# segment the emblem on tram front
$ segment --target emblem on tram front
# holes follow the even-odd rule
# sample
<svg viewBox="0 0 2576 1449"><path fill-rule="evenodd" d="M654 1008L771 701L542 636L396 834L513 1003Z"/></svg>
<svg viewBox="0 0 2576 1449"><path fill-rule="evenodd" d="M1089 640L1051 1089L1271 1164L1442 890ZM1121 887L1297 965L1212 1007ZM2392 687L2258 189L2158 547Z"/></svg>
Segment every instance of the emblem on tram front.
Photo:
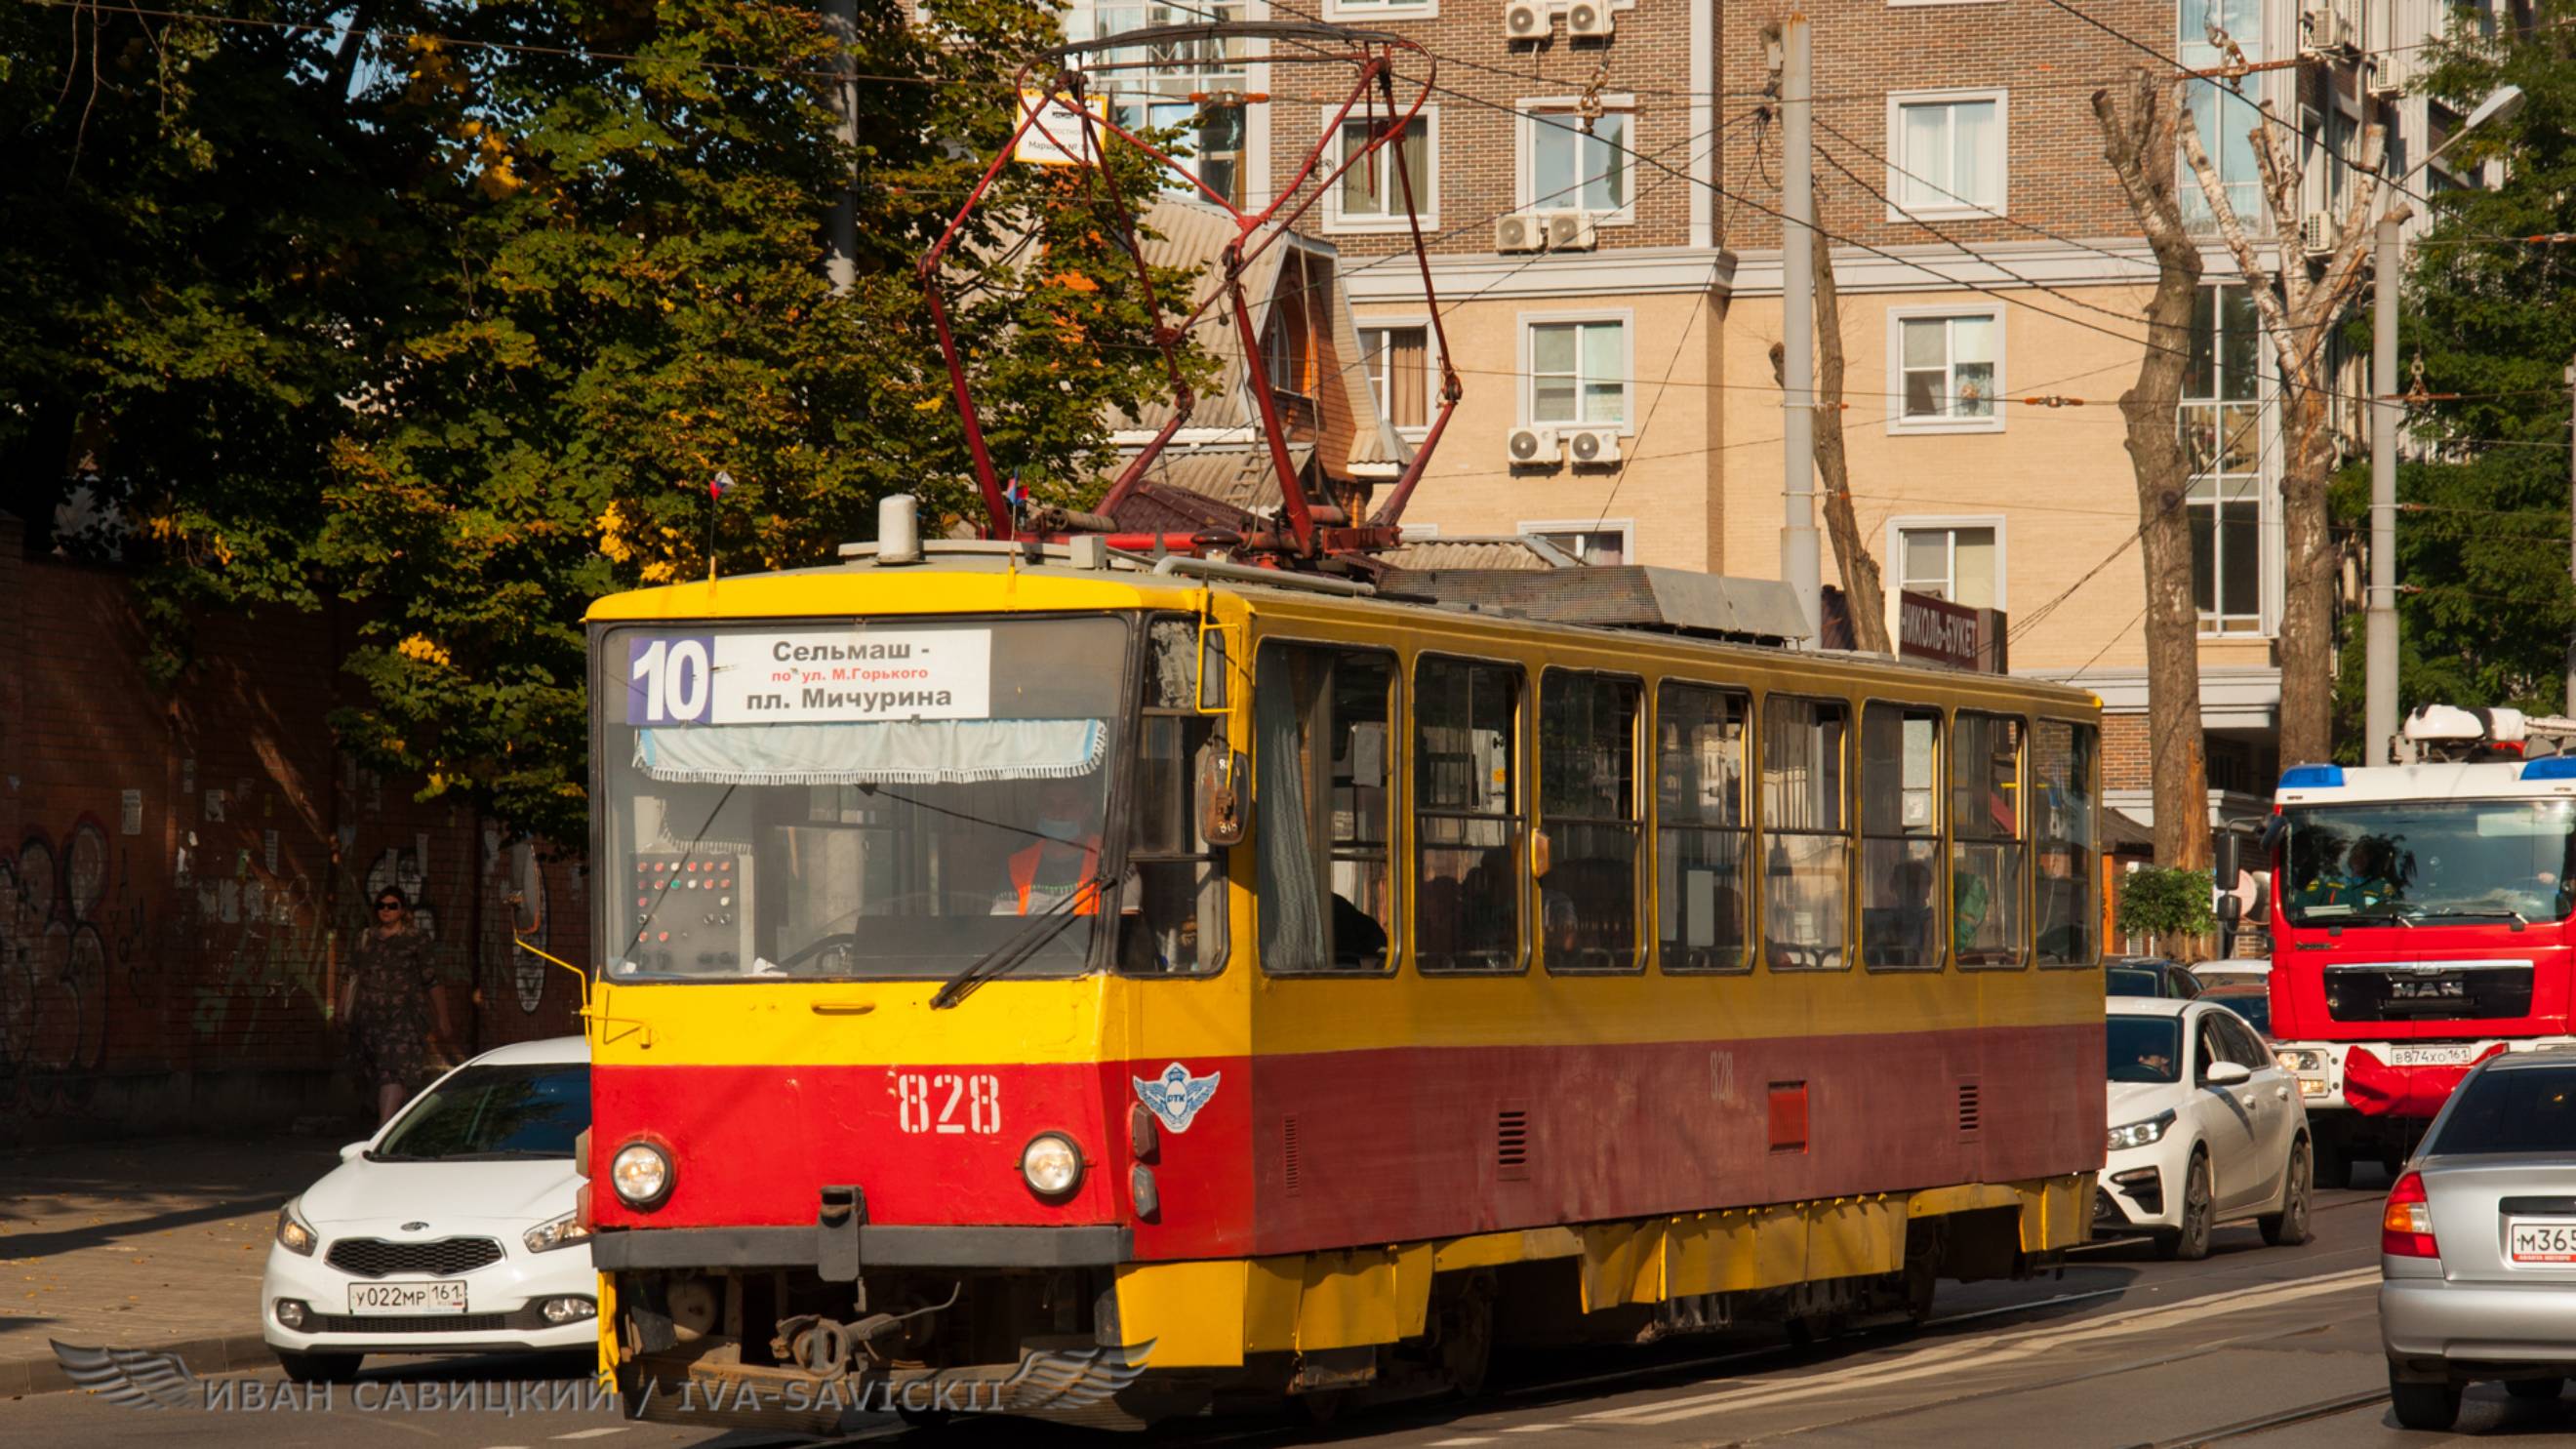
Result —
<svg viewBox="0 0 2576 1449"><path fill-rule="evenodd" d="M1197 1114L1216 1093L1222 1073L1212 1072L1203 1077L1194 1076L1181 1063L1173 1062L1156 1078L1132 1078L1138 1098L1167 1129L1175 1133L1186 1132Z"/></svg>

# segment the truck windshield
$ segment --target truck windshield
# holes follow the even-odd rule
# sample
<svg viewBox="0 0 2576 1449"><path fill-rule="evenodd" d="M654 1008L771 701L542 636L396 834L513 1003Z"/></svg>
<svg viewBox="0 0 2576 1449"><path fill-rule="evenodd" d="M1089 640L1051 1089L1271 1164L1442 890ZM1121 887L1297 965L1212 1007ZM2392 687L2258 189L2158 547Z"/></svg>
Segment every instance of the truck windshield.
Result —
<svg viewBox="0 0 2576 1449"><path fill-rule="evenodd" d="M2571 847L2576 845L2576 801L2552 799L2307 806L2287 810L2281 889L2284 913L2293 926L2412 926L2432 921L2509 923L2563 920L2570 908Z"/></svg>
<svg viewBox="0 0 2576 1449"><path fill-rule="evenodd" d="M1130 629L1120 617L1046 619L805 621L733 628L662 626L613 630L603 636L601 725L607 846L601 878L609 969L615 979L947 978L1014 939L1035 915L1054 911L1079 917L1015 969L1022 975L1077 973L1089 961Z"/></svg>

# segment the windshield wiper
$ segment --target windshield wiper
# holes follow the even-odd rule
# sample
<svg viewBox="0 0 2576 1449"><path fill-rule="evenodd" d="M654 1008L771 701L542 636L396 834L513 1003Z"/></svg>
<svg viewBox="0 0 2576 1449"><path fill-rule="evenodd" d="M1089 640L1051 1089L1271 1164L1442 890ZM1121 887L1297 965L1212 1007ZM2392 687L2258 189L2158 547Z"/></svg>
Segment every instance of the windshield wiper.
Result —
<svg viewBox="0 0 2576 1449"><path fill-rule="evenodd" d="M2413 907L2413 915L2417 918L2490 919L2508 916L2520 926L2526 927L2531 923L2522 913L2509 907L2497 906L2485 908L2467 909L2453 907Z"/></svg>
<svg viewBox="0 0 2576 1449"><path fill-rule="evenodd" d="M949 979L928 1003L935 1010L951 1008L983 983L1016 969L1069 925L1086 914L1073 908L1087 897L1097 902L1119 878L1113 873L1097 873L1081 883L998 948Z"/></svg>

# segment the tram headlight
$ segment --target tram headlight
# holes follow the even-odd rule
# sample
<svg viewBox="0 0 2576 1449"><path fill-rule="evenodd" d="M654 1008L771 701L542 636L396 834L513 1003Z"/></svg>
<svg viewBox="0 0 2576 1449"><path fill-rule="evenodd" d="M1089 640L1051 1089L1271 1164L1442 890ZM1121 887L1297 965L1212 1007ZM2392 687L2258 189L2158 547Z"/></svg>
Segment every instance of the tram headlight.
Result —
<svg viewBox="0 0 2576 1449"><path fill-rule="evenodd" d="M649 1142L634 1141L620 1148L611 1161L609 1176L618 1197L629 1206L640 1209L656 1208L669 1197L675 1175L669 1155L661 1148Z"/></svg>
<svg viewBox="0 0 2576 1449"><path fill-rule="evenodd" d="M2159 1141L2176 1120L2176 1111L2169 1109L2155 1117L2110 1128L2107 1135L2107 1149L2113 1151L2150 1145Z"/></svg>
<svg viewBox="0 0 2576 1449"><path fill-rule="evenodd" d="M1021 1171L1031 1190L1042 1197L1055 1198L1070 1194L1080 1182L1083 1168L1081 1151L1070 1138L1060 1133L1048 1132L1035 1137L1024 1147L1020 1162Z"/></svg>

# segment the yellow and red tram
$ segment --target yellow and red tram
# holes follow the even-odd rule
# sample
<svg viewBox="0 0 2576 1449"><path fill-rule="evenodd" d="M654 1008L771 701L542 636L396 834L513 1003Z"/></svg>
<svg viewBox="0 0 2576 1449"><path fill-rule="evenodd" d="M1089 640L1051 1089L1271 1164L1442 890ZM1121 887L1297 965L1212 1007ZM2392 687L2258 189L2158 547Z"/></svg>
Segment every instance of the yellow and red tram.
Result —
<svg viewBox="0 0 2576 1449"><path fill-rule="evenodd" d="M1474 1383L1498 1334L1603 1330L1622 1336L1771 1317L1799 1326L1927 1305L1932 1279L2021 1273L2084 1237L2102 1148L2095 699L2061 686L1375 598L1355 586L1174 559L1155 569L1096 548L965 542L881 560L618 595L593 607L599 970L588 1008L594 1066L588 1200L602 1280L601 1363L635 1402L804 1423L865 1403L1178 1414L1230 1397Z"/></svg>

